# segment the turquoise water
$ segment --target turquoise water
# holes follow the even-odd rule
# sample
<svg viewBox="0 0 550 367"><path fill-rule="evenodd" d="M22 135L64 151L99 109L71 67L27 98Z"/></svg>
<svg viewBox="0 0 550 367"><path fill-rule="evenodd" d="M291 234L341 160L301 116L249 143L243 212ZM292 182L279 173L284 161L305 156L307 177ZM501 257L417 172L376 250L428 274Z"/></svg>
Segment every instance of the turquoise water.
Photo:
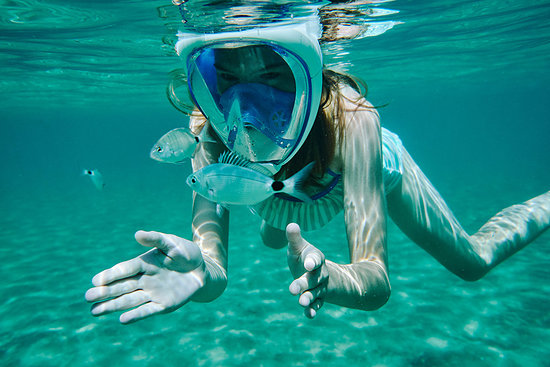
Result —
<svg viewBox="0 0 550 367"><path fill-rule="evenodd" d="M137 229L156 230L190 237L191 191L184 183L191 166L162 165L147 158L150 147L167 130L185 124L185 118L172 109L163 94L168 72L179 65L170 48L173 21L169 4L157 1L71 2L49 1L3 1L0 26L2 76L0 93L2 164L0 187L0 252L3 262L0 272L0 365L13 366L249 366L548 366L550 334L549 236L548 232L476 283L467 283L456 278L390 225L388 242L392 296L383 309L369 313L326 304L313 321L305 318L297 301L287 290L292 277L286 266L285 251L264 248L258 234L259 219L238 207L231 214L229 281L226 293L210 304L189 304L175 312L123 327L116 315L93 318L83 297L93 274L145 251L132 238ZM468 230L474 231L498 210L548 190L550 159L550 88L550 1L413 2L396 0L376 6L400 12L368 20L400 22L383 34L326 45L327 63L353 72L369 83L369 97L375 104L390 103L380 111L383 124L397 134ZM306 238L324 251L329 260L348 262L343 219L338 217L324 229L306 234ZM79 172L85 168L98 168L105 176L106 188L101 193Z"/></svg>

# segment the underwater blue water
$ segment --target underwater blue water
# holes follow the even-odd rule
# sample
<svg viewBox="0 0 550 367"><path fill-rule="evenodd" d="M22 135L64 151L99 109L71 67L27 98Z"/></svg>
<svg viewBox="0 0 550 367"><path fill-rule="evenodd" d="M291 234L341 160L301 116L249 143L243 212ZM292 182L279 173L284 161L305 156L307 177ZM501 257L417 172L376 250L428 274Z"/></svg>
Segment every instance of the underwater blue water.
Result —
<svg viewBox="0 0 550 367"><path fill-rule="evenodd" d="M50 1L13 1L0 3L0 66L0 145L3 149L0 188L0 299L0 366L314 366L548 366L550 358L550 269L548 265L550 234L546 233L477 282L467 283L453 276L390 223L388 244L392 297L382 309L367 313L326 304L314 320L308 320L287 288L292 279L286 265L285 250L272 250L262 246L258 231L260 220L241 207L231 211L228 290L210 304L189 304L175 312L122 327L116 314L93 318L83 297L95 273L145 251L132 238L137 229L155 230L190 237L191 193L184 180L191 171L190 165L163 165L148 158L149 149L166 130L186 124L186 118L171 107L164 94L169 71L180 65L170 48L169 4L161 1L67 2ZM327 63L361 76L369 85L369 99L376 104L390 103L380 110L382 124L397 134L468 231L473 232L498 210L550 189L550 88L550 1L435 1L419 2L397 0L372 6L400 11L379 19L401 22L384 34L326 46ZM333 261L348 262L343 219L341 215L323 229L304 235ZM101 193L80 173L83 168L100 169L107 185Z"/></svg>

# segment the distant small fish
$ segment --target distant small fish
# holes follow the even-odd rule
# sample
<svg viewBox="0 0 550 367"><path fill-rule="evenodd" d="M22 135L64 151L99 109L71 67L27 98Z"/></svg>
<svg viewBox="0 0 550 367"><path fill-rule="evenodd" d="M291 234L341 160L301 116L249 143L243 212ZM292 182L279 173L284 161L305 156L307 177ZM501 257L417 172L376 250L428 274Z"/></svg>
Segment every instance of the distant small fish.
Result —
<svg viewBox="0 0 550 367"><path fill-rule="evenodd" d="M150 152L150 157L155 160L162 162L176 164L181 163L188 158L193 158L196 149L199 143L204 142L215 142L215 141L206 137L205 129L198 135L193 134L188 128L176 128L163 135L154 145Z"/></svg>
<svg viewBox="0 0 550 367"><path fill-rule="evenodd" d="M186 182L194 191L212 201L222 205L254 205L277 193L284 193L306 202L312 202L311 198L301 190L301 186L312 170L315 162L312 162L291 177L283 181L278 181L250 167L245 161L223 154L219 163L211 164L195 172L188 177Z"/></svg>
<svg viewBox="0 0 550 367"><path fill-rule="evenodd" d="M106 186L105 185L102 174L97 170L89 170L85 169L87 170L83 170L83 175L89 176L92 182L98 190L102 190Z"/></svg>

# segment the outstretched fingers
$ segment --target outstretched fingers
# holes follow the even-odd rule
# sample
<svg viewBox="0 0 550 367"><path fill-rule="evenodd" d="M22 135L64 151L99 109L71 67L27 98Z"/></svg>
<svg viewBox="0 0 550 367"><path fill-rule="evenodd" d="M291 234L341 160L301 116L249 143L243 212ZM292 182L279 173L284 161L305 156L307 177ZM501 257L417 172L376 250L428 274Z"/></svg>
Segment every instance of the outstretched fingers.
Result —
<svg viewBox="0 0 550 367"><path fill-rule="evenodd" d="M138 279L129 278L131 279L125 279L120 281L116 281L108 285L102 286L98 286L90 289L86 292L85 297L88 302L96 302L120 296L127 293L133 292L139 288L139 283Z"/></svg>
<svg viewBox="0 0 550 367"><path fill-rule="evenodd" d="M166 311L165 307L158 303L152 302L148 302L136 308L122 314L119 319L122 324L129 324L157 314L162 313Z"/></svg>
<svg viewBox="0 0 550 367"><path fill-rule="evenodd" d="M118 264L95 275L92 280L93 285L97 287L106 285L118 280L120 280L131 277L139 273L144 271L143 266L143 261L138 257Z"/></svg>
<svg viewBox="0 0 550 367"><path fill-rule="evenodd" d="M113 282L132 277L140 273L145 271L142 256L130 260L122 262L114 266L99 273L93 277L92 282L95 287L105 286ZM170 246L165 239L164 234L157 232L152 232L138 231L135 235L136 240L142 245L150 247L157 247L162 250L165 254L168 253Z"/></svg>
<svg viewBox="0 0 550 367"><path fill-rule="evenodd" d="M119 311L126 310L138 306L150 301L150 298L148 294L142 290L137 290L137 291L119 296L119 297L102 302L94 304L91 310L92 315L97 316L103 315L114 312Z"/></svg>

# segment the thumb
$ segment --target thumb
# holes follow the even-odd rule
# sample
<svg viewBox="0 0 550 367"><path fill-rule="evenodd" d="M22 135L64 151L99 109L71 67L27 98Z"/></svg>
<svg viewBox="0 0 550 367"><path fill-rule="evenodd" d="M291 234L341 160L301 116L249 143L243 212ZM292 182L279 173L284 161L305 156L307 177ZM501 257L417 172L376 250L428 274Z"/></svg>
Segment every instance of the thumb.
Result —
<svg viewBox="0 0 550 367"><path fill-rule="evenodd" d="M187 271L197 268L203 261L203 257L200 248L191 241L186 240L171 234L167 234L150 230L149 232L140 230L135 233L135 238L137 242L146 247L154 247L158 249L168 257L184 266L183 271Z"/></svg>
<svg viewBox="0 0 550 367"><path fill-rule="evenodd" d="M307 246L307 241L305 241L301 235L301 231L299 225L295 223L290 223L286 228L286 234L289 248L289 252L299 255Z"/></svg>
<svg viewBox="0 0 550 367"><path fill-rule="evenodd" d="M291 223L286 227L286 232L289 245L288 246L288 255L295 256L301 260L306 271L312 271L320 267L324 261L324 254L302 237L299 225L295 223Z"/></svg>
<svg viewBox="0 0 550 367"><path fill-rule="evenodd" d="M137 242L144 246L149 247L156 247L166 254L169 252L173 245L171 241L169 241L166 235L162 233L154 231L146 231L140 230L135 233L135 238Z"/></svg>

